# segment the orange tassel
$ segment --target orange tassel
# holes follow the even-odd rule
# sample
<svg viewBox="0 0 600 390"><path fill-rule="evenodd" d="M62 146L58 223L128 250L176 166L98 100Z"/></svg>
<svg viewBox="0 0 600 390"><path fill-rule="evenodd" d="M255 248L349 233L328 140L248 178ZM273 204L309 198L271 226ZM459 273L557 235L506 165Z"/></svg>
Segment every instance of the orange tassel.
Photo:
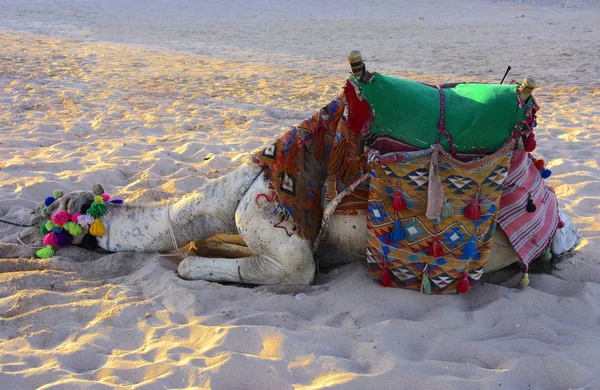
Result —
<svg viewBox="0 0 600 390"><path fill-rule="evenodd" d="M353 159L348 158L347 161L347 168L343 178L344 182L353 182L358 177L359 163L359 159L358 157Z"/></svg>
<svg viewBox="0 0 600 390"><path fill-rule="evenodd" d="M342 138L334 147L331 154L330 159L330 170L332 174L339 178L343 178L345 174L347 167L347 160L348 150L350 146L350 142L348 138Z"/></svg>
<svg viewBox="0 0 600 390"><path fill-rule="evenodd" d="M383 287L387 287L391 285L391 275L386 263L384 263L382 269L381 283Z"/></svg>
<svg viewBox="0 0 600 390"><path fill-rule="evenodd" d="M433 257L438 257L443 256L443 249L441 245L437 236L434 236L432 244L430 246L430 251L429 255Z"/></svg>
<svg viewBox="0 0 600 390"><path fill-rule="evenodd" d="M468 276L467 272L464 272L461 279L458 282L456 291L458 292L456 293L467 293L469 290L469 285Z"/></svg>
<svg viewBox="0 0 600 390"><path fill-rule="evenodd" d="M542 159L537 159L533 158L533 162L537 169L540 170L545 167L545 161Z"/></svg>
<svg viewBox="0 0 600 390"><path fill-rule="evenodd" d="M282 163L282 170L288 173L293 175L297 175L298 171L298 156L303 146L301 141L295 141L290 147L284 155Z"/></svg>

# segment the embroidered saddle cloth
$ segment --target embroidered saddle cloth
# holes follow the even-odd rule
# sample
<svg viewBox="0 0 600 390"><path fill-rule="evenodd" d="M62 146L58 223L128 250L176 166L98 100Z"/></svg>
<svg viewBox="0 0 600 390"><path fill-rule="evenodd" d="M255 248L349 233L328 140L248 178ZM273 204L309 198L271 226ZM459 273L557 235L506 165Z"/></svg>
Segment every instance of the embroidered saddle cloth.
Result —
<svg viewBox="0 0 600 390"><path fill-rule="evenodd" d="M391 285L416 290L420 290L425 282L430 284L431 294L445 294L457 292L457 284L460 279L465 279L470 287L478 283L489 257L503 185L510 165L515 141L511 141L495 153L476 161L462 162L452 157L438 145L424 151L391 153L380 155L374 150L369 153L371 171L368 210L367 258L369 272L377 278L382 278L384 273L389 273ZM467 208L479 210L473 214L467 212Z"/></svg>

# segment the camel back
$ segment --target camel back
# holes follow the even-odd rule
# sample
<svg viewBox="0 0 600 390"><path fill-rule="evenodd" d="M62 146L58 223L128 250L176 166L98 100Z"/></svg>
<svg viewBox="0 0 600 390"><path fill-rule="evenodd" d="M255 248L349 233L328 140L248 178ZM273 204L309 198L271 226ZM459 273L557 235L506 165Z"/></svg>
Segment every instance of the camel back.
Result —
<svg viewBox="0 0 600 390"><path fill-rule="evenodd" d="M532 104L531 99L523 107L519 108L516 85L482 84L460 84L452 88L443 88L445 102L444 115L444 127L450 134L456 147L456 151L462 153L490 153L499 149L510 136L515 126L525 119L528 107ZM373 118L370 124L371 134L382 134L393 137L418 148L427 148L436 142L440 117L440 91L436 88L413 81L397 78L376 72L368 84L353 80L371 107ZM450 142L443 136L439 141L446 150L450 151Z"/></svg>

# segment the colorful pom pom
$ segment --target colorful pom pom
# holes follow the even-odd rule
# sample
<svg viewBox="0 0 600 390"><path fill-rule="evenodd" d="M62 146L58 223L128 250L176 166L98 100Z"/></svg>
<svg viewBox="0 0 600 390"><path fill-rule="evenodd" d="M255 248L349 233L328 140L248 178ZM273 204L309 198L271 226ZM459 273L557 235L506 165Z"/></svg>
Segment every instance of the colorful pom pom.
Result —
<svg viewBox="0 0 600 390"><path fill-rule="evenodd" d="M52 246L49 245L37 251L36 254L39 258L43 259L50 258L54 255L54 251L52 247Z"/></svg>
<svg viewBox="0 0 600 390"><path fill-rule="evenodd" d="M545 252L544 250L543 256L544 260L548 261L551 260L552 256L551 250L550 247L546 247Z"/></svg>
<svg viewBox="0 0 600 390"><path fill-rule="evenodd" d="M59 198L63 196L64 194L62 190L56 189L53 193L54 198L58 199Z"/></svg>
<svg viewBox="0 0 600 390"><path fill-rule="evenodd" d="M55 198L51 196L50 196L46 198L45 198L44 202L45 206L50 206L55 200Z"/></svg>
<svg viewBox="0 0 600 390"><path fill-rule="evenodd" d="M404 239L404 231L401 225L401 221L396 221L394 227L392 231L391 236L392 241L396 242L400 241Z"/></svg>
<svg viewBox="0 0 600 390"><path fill-rule="evenodd" d="M462 278L458 281L456 290L458 294L463 293L467 293L469 290L469 288L468 273L465 271L462 276Z"/></svg>
<svg viewBox="0 0 600 390"><path fill-rule="evenodd" d="M87 228L94 222L94 218L91 215L87 214L83 214L78 217L78 224L82 226L82 228L86 229Z"/></svg>
<svg viewBox="0 0 600 390"><path fill-rule="evenodd" d="M101 200L100 202L94 201L90 207L87 211L87 215L88 214L95 218L99 218L105 215L106 208L106 204Z"/></svg>
<svg viewBox="0 0 600 390"><path fill-rule="evenodd" d="M52 229L52 231L53 231L57 234L61 232L61 227L54 225Z"/></svg>
<svg viewBox="0 0 600 390"><path fill-rule="evenodd" d="M546 168L542 168L541 173L541 175L543 179L547 179L552 175L552 171L551 170Z"/></svg>
<svg viewBox="0 0 600 390"><path fill-rule="evenodd" d="M95 201L93 202L97 202L100 203L104 201L102 197L103 196L96 195L93 200Z"/></svg>
<svg viewBox="0 0 600 390"><path fill-rule="evenodd" d="M77 223L73 222L69 222L64 225L63 224L63 229L65 229L73 236L79 236L83 235L83 228Z"/></svg>
<svg viewBox="0 0 600 390"><path fill-rule="evenodd" d="M55 232L53 230L46 235L44 236L43 241L44 245L48 245L52 247L56 247L57 246L57 242L56 240L57 236Z"/></svg>
<svg viewBox="0 0 600 390"><path fill-rule="evenodd" d="M90 234L97 237L102 236L105 234L105 228L101 221L99 219L95 219L89 230Z"/></svg>
<svg viewBox="0 0 600 390"><path fill-rule="evenodd" d="M71 217L71 221L75 223L78 223L78 217L83 214L79 213L81 212L75 212Z"/></svg>
<svg viewBox="0 0 600 390"><path fill-rule="evenodd" d="M40 226L40 234L42 237L49 233L50 229L49 231L46 227L46 222L48 221L43 221Z"/></svg>
<svg viewBox="0 0 600 390"><path fill-rule="evenodd" d="M68 212L62 210L55 212L52 216L52 222L56 225L62 225L69 221L71 217Z"/></svg>
<svg viewBox="0 0 600 390"><path fill-rule="evenodd" d="M559 219L558 226L557 225L558 229L560 229L564 228L565 225L564 221L563 221Z"/></svg>
<svg viewBox="0 0 600 390"><path fill-rule="evenodd" d="M109 194L105 193L104 192L101 196L103 200L103 201L108 202L110 199L111 198Z"/></svg>
<svg viewBox="0 0 600 390"><path fill-rule="evenodd" d="M48 232L52 231L54 227L54 224L50 221L46 221L45 224L46 230L48 230Z"/></svg>
<svg viewBox="0 0 600 390"><path fill-rule="evenodd" d="M534 164L538 170L542 170L543 169L545 165L545 161L542 159L535 159L534 157L533 162Z"/></svg>
<svg viewBox="0 0 600 390"><path fill-rule="evenodd" d="M72 235L68 232L63 230L58 235L57 233L57 237L56 241L58 246L61 247L67 246L71 244L73 239Z"/></svg>
<svg viewBox="0 0 600 390"><path fill-rule="evenodd" d="M48 212L46 207L43 207L41 211L41 215L43 218L47 218L48 216Z"/></svg>

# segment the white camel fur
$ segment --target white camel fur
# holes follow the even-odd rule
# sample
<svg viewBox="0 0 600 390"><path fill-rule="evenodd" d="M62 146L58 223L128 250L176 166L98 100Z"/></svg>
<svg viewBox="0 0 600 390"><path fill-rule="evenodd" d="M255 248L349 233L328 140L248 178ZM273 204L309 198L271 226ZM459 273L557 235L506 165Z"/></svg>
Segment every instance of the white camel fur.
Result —
<svg viewBox="0 0 600 390"><path fill-rule="evenodd" d="M326 228L326 232L317 252L313 253L313 243L296 235L289 236L286 230L273 226L279 223L291 231L293 227L292 222L281 222L275 210L276 202L267 202L256 196L269 192L258 165L250 163L225 176L211 182L179 200L153 206L111 205L105 218L106 234L97 238L98 246L110 251L161 252L182 247L193 241L206 240L216 235L239 235L245 246L225 242L219 246L229 257L209 257L193 256L185 257L178 267L178 274L185 279L201 279L209 281L245 283L258 285L277 284L310 284L314 279L317 257L321 266L329 267L355 261L365 261L367 221L365 216L332 215ZM519 260L518 256L501 230L497 229L493 239L494 243L486 269L486 273L498 270ZM566 226L557 232L553 242L552 249L555 255L560 255L572 249L578 239L577 230L562 212L561 217ZM65 210L72 214L93 198L93 192L75 192L58 199L48 209L49 214L59 210ZM366 69L353 67L353 71L358 79ZM533 87L521 92L523 101L527 100ZM351 55L350 62L355 64L358 60Z"/></svg>

